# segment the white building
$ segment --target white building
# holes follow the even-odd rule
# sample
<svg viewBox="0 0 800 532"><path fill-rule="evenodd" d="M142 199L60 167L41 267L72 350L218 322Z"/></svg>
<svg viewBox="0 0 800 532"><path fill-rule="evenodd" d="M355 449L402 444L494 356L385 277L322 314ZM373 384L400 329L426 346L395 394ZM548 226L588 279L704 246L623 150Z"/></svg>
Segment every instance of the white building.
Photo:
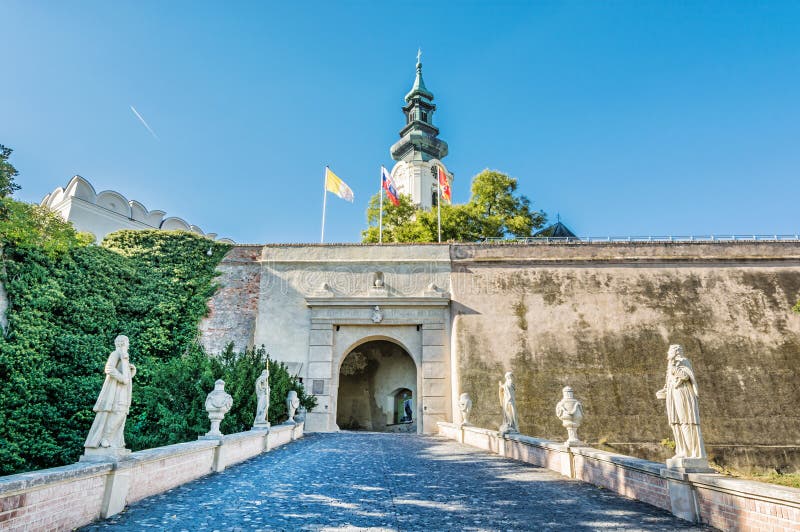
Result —
<svg viewBox="0 0 800 532"><path fill-rule="evenodd" d="M136 200L129 200L119 192L108 190L97 193L92 185L86 179L76 175L69 182L65 188L59 187L44 197L40 204L58 213L66 220L72 223L78 231L91 233L98 243L108 234L122 229L144 229L185 230L216 240L217 235L213 233L204 233L197 225L192 225L179 217L165 217L166 212L159 210L149 210ZM231 239L223 238L220 242L234 243Z"/></svg>

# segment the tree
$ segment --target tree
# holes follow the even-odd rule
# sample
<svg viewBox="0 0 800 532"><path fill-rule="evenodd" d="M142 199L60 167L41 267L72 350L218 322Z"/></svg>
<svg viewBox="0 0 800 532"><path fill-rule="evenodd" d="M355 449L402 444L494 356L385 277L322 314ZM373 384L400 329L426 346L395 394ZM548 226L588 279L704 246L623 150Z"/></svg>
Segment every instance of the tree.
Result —
<svg viewBox="0 0 800 532"><path fill-rule="evenodd" d="M441 228L443 241L470 242L489 237L504 237L509 236L522 237L531 236L533 230L542 226L546 221L545 213L531 210L529 199L516 193L518 180L500 172L487 169L475 176L472 182L470 201L465 204L441 205ZM384 201L383 226L383 242L435 242L438 238L437 209L427 210L415 208L409 196L401 195L399 205L395 206L388 201ZM379 194L371 198L367 212L368 228L362 232L362 241L376 243L379 239Z"/></svg>
<svg viewBox="0 0 800 532"><path fill-rule="evenodd" d="M13 150L1 144L0 145L0 198L4 198L10 195L15 191L20 189L19 185L15 183L14 178L18 175L18 171L16 169L8 160Z"/></svg>

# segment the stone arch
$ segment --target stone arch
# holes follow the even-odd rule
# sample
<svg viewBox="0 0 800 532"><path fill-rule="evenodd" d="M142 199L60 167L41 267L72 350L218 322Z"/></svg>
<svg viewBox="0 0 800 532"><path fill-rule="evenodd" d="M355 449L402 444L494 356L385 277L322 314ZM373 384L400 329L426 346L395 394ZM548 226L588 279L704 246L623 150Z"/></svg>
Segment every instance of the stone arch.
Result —
<svg viewBox="0 0 800 532"><path fill-rule="evenodd" d="M337 426L342 429L384 432L417 432L419 415L416 405L421 383L420 367L411 350L400 341L387 335L377 334L364 337L348 346L336 364L336 409L334 415ZM413 397L412 407L415 411L410 423L400 423L397 417L396 403L398 391L407 391L404 399Z"/></svg>
<svg viewBox="0 0 800 532"><path fill-rule="evenodd" d="M404 341L395 335L387 334L373 334L365 336L349 345L343 352L343 353L336 362L337 366L337 372L341 370L341 366L346 356L358 347L369 342L378 340L391 342L397 345L405 351L412 359L418 372L420 369L421 361L417 359L412 348L407 345Z"/></svg>
<svg viewBox="0 0 800 532"><path fill-rule="evenodd" d="M71 179L66 188L65 192L65 196L70 196L78 198L91 203L95 203L97 199L97 194L93 186L85 179L79 175L75 175Z"/></svg>
<svg viewBox="0 0 800 532"><path fill-rule="evenodd" d="M96 203L99 206L126 217L131 218L131 207L126 198L119 193L111 190L107 190L97 194Z"/></svg>

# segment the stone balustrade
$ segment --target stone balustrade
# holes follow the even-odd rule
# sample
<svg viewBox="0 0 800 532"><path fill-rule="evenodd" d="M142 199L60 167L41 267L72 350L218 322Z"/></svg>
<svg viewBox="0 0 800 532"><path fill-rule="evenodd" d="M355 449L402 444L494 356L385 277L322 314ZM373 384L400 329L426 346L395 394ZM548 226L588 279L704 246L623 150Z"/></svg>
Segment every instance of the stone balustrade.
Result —
<svg viewBox="0 0 800 532"><path fill-rule="evenodd" d="M562 443L516 434L505 434L477 427L438 422L439 435L510 458L556 471L567 477L603 487L621 495L636 499L669 511L679 517L690 521L703 523L725 530L774 530L779 531L800 529L800 489L728 477L720 474L695 473L679 474L658 463L587 447L569 447Z"/></svg>
<svg viewBox="0 0 800 532"><path fill-rule="evenodd" d="M293 425L276 425L267 430L250 431L134 452L118 462L81 462L66 466L7 476L0 478L0 530L70 530L118 513L128 504L165 491L248 459L302 437L304 429L303 422Z"/></svg>

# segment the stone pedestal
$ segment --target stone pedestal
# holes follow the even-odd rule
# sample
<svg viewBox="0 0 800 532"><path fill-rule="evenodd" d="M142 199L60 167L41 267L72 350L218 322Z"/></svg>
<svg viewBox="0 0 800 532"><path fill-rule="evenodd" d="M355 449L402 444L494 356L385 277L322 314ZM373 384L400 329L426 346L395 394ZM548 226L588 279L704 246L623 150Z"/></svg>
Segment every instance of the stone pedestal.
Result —
<svg viewBox="0 0 800 532"><path fill-rule="evenodd" d="M660 470L660 475L668 481L668 487L672 514L689 522L699 522L699 510L698 505L694 491L688 482L688 474L668 467Z"/></svg>
<svg viewBox="0 0 800 532"><path fill-rule="evenodd" d="M125 466L121 467L119 465L107 476L100 516L104 519L119 513L125 508L130 487L132 474L131 473L131 461L127 461Z"/></svg>
<svg viewBox="0 0 800 532"><path fill-rule="evenodd" d="M716 473L713 469L709 467L707 458L672 458L666 460L666 465L668 469L682 473Z"/></svg>
<svg viewBox="0 0 800 532"><path fill-rule="evenodd" d="M124 448L90 448L86 447L83 455L79 459L80 462L117 462L127 457L131 454L131 450Z"/></svg>
<svg viewBox="0 0 800 532"><path fill-rule="evenodd" d="M270 423L268 422L262 422L260 423L255 423L251 429L252 430L259 430L268 431L270 427Z"/></svg>

